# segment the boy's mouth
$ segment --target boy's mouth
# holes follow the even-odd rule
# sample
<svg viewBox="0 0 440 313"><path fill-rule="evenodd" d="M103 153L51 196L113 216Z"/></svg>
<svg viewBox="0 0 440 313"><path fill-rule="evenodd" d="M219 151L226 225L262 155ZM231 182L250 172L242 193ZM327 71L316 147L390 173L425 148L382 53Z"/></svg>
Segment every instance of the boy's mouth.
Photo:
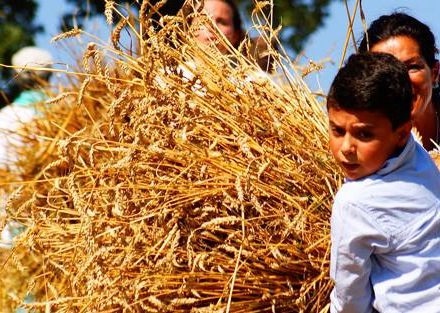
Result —
<svg viewBox="0 0 440 313"><path fill-rule="evenodd" d="M341 164L344 170L348 172L350 172L355 170L361 165L354 163L342 162Z"/></svg>

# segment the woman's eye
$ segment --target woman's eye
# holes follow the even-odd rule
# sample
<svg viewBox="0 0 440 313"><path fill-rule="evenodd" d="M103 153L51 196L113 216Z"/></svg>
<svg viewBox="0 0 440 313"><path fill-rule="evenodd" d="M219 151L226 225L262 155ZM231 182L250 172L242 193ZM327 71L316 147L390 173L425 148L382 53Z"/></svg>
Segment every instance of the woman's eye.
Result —
<svg viewBox="0 0 440 313"><path fill-rule="evenodd" d="M222 19L218 19L215 21L217 25L226 26L228 25L228 22L226 20Z"/></svg>
<svg viewBox="0 0 440 313"><path fill-rule="evenodd" d="M413 63L415 64L411 64L407 65L408 72L409 71L416 71L420 70L424 68L424 65L423 64Z"/></svg>

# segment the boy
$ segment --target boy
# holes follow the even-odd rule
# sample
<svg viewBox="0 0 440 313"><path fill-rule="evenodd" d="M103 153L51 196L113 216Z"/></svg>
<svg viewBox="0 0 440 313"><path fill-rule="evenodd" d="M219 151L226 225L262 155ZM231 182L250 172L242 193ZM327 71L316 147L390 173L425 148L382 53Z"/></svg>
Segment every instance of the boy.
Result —
<svg viewBox="0 0 440 313"><path fill-rule="evenodd" d="M406 66L390 55L379 53L366 53L351 56L346 64L339 72L333 82L327 100L329 121L329 148L346 176L346 181L335 197L331 223L331 238L332 244L330 276L336 283L331 295L331 312L344 312L357 313L370 312L374 309L380 312L440 312L440 173L427 153L412 137L410 115L412 103L412 90Z"/></svg>

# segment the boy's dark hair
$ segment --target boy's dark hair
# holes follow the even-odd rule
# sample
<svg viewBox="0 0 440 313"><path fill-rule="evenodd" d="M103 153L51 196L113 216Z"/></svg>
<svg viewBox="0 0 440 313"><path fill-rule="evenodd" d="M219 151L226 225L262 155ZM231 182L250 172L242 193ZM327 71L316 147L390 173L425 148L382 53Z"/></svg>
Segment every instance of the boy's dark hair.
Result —
<svg viewBox="0 0 440 313"><path fill-rule="evenodd" d="M402 36L410 37L418 43L421 54L430 68L433 68L436 62L435 56L438 51L435 42L435 37L429 27L415 18L403 13L395 13L388 15L383 15L371 23L371 24L363 38L359 46L359 52L366 52L368 49L367 42L367 34L369 49L379 42L393 37Z"/></svg>
<svg viewBox="0 0 440 313"><path fill-rule="evenodd" d="M340 69L331 86L327 98L327 109L332 108L347 110L363 110L382 113L389 119L394 130L410 120L412 105L412 87L406 66L392 55L383 53L361 53L350 56L344 67Z"/></svg>

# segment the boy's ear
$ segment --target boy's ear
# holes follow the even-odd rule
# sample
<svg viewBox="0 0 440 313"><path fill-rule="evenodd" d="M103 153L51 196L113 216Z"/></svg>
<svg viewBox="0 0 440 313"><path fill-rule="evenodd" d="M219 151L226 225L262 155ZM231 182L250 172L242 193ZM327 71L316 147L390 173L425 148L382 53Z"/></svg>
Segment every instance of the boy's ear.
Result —
<svg viewBox="0 0 440 313"><path fill-rule="evenodd" d="M401 147L403 147L406 143L409 138L411 131L412 127L412 123L410 120L399 127L396 130L398 138L398 145Z"/></svg>

